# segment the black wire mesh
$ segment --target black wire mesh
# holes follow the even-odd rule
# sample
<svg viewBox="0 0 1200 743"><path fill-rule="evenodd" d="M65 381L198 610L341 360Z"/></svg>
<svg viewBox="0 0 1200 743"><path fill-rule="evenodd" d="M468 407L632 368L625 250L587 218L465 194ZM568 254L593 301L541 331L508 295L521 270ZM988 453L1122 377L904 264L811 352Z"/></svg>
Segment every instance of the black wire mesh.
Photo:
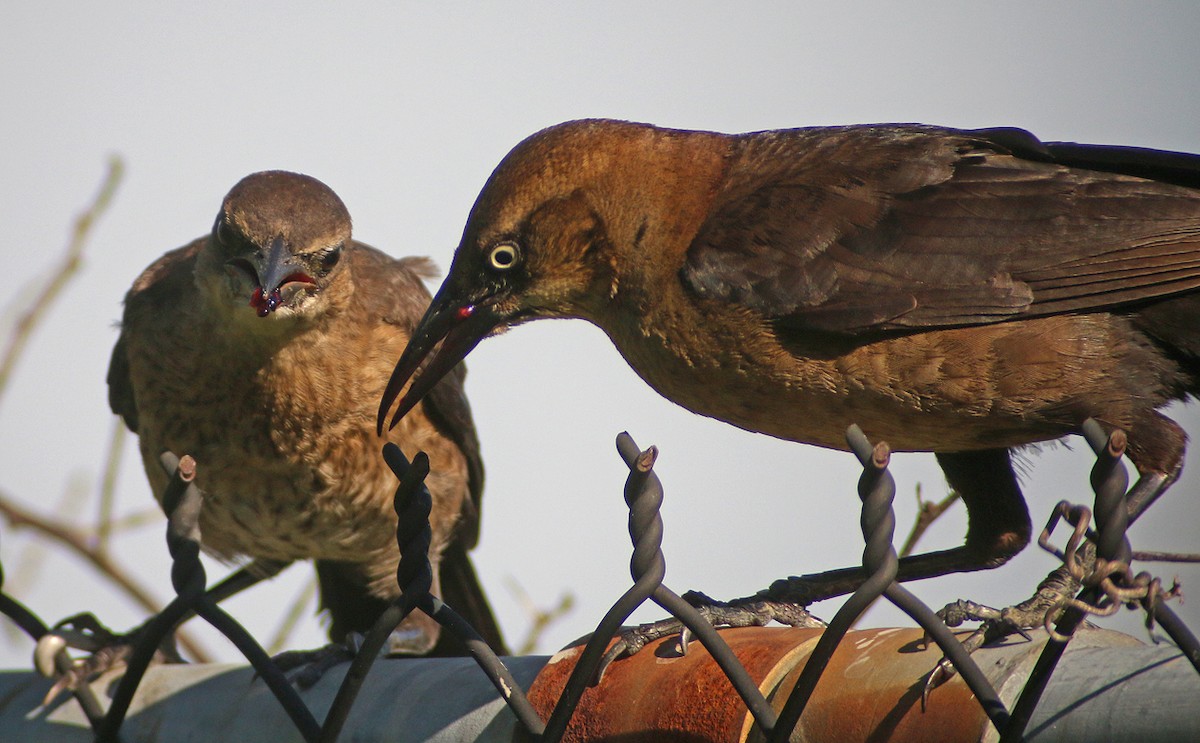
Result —
<svg viewBox="0 0 1200 743"><path fill-rule="evenodd" d="M587 643L547 719L543 721L512 674L475 631L452 608L430 593L431 571L428 563L430 494L423 484L430 465L422 453L410 464L396 446L388 444L382 454L399 480L395 498L401 559L396 575L403 594L388 607L365 637L322 724L318 722L278 666L240 624L217 606L221 587L207 591L197 525L204 498L194 484L196 462L165 452L161 463L172 476L162 502L168 515L167 539L176 598L141 629L124 673L106 712L85 683L72 691L101 741L117 741L131 701L157 649L181 621L194 613L224 633L247 658L306 741L331 743L339 738L364 682L388 636L413 609L420 609L462 640L530 739L550 743L562 739L587 686L603 683L603 670L624 654L636 652L642 642L635 633L622 633L622 625L643 602L653 601L682 623L681 649L692 636L708 650L769 741L786 741L791 737L829 661L855 620L881 596L907 613L936 642L1005 741L1019 741L1076 627L1090 614L1108 614L1123 606L1141 609L1166 632L1200 673L1200 643L1165 603L1173 594L1147 573L1134 574L1129 566L1133 553L1125 533L1131 521L1126 502L1127 475L1120 463L1126 440L1120 430L1107 435L1095 421L1087 421L1083 434L1098 457L1090 479L1096 497L1094 510L1060 502L1038 543L1061 558L1083 590L1046 614L1051 636L1010 712L970 655L935 612L895 581L898 560L893 546L895 485L888 471L890 451L885 443L872 444L855 425L847 431L847 442L864 468L857 488L863 503L861 523L865 541L863 564L867 576L842 605L811 652L778 716L703 610L665 586L665 561L661 550L663 485L653 471L657 449L640 450L628 433L617 437L618 452L630 470L624 490L634 551L629 565L634 582L603 617ZM49 652L59 673L72 667L65 650L69 637L55 634L30 610L0 591L0 610ZM1075 529L1064 550L1051 547L1048 537L1061 520ZM1096 529L1089 528L1094 512Z"/></svg>

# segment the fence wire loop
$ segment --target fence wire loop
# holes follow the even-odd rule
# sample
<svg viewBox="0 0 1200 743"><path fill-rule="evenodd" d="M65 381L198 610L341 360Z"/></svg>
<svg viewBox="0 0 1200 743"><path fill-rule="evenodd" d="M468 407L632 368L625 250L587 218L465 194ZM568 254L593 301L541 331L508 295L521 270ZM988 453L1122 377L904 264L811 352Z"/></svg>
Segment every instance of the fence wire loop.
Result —
<svg viewBox="0 0 1200 743"><path fill-rule="evenodd" d="M1135 573L1128 562L1108 559L1098 555L1094 556L1090 566L1081 551L1089 543L1096 544L1097 532L1091 529L1092 511L1086 506L1060 501L1055 507L1038 541L1040 546L1061 560L1073 579L1096 596L1095 600L1087 600L1082 591L1077 597L1067 597L1047 609L1044 619L1044 627L1053 638L1065 643L1070 636L1058 632L1054 625L1065 609L1070 608L1091 616L1112 616L1123 606L1147 609L1146 627L1152 629L1154 622L1153 606L1179 596L1182 591L1177 583L1164 590L1160 579L1145 571ZM1049 541L1055 528L1061 520L1073 527L1064 549L1059 549ZM1129 547L1126 539L1122 546Z"/></svg>
<svg viewBox="0 0 1200 743"><path fill-rule="evenodd" d="M1144 581L1131 575L1130 564L1133 552L1126 534L1130 521L1128 474L1121 462L1127 443L1125 433L1118 428L1108 432L1096 421L1089 418L1082 426L1082 434L1097 458L1089 477L1095 497L1093 510L1059 504L1047 527L1047 533L1059 517L1072 524L1074 531L1062 555L1066 566L1072 573L1083 572L1079 594L1047 612L1046 623L1050 636L1019 696L1007 727L1002 728L1002 743L1020 740L1076 628L1088 615L1111 613L1121 605L1137 601L1147 610L1147 624L1157 621L1180 648L1196 670L1200 673L1200 642L1164 602L1168 597L1149 576ZM1090 550L1083 543L1084 537L1089 538L1095 557L1091 570L1080 568L1086 561L1078 556ZM1088 533L1088 523L1094 515L1096 525L1095 534ZM1048 534L1039 543L1048 542Z"/></svg>

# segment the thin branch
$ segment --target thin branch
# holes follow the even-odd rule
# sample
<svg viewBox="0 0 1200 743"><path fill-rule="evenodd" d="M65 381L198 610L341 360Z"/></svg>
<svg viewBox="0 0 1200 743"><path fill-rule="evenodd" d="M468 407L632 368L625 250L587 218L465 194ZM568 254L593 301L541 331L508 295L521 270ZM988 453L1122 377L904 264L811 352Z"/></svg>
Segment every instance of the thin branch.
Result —
<svg viewBox="0 0 1200 743"><path fill-rule="evenodd" d="M56 542L84 559L120 588L148 613L157 614L161 609L156 598L146 589L140 585L115 561L105 551L96 549L86 535L78 529L43 517L17 506L7 494L0 492L0 513L14 529L29 528ZM183 632L177 632L177 640L198 662L208 662L210 656L205 649Z"/></svg>
<svg viewBox="0 0 1200 743"><path fill-rule="evenodd" d="M156 525L165 527L165 518L161 510L157 507L150 507L118 517L113 518L109 523L110 531L115 534L143 527Z"/></svg>
<svg viewBox="0 0 1200 743"><path fill-rule="evenodd" d="M0 360L0 398L2 398L16 363L37 326L67 284L80 267L82 253L95 221L106 210L110 203L123 174L124 165L119 157L113 156L110 160L107 174L93 203L77 217L70 242L61 262L24 314L17 319L6 349Z"/></svg>
<svg viewBox="0 0 1200 743"><path fill-rule="evenodd" d="M898 554L899 558L911 555L917 543L931 525L959 499L958 492L952 491L941 501L926 501L922 499L920 484L916 489L916 496L918 507L917 517L909 534L905 540Z"/></svg>
<svg viewBox="0 0 1200 743"><path fill-rule="evenodd" d="M567 592L561 596L557 605L548 609L542 609L535 604L529 595L515 578L510 576L505 579L506 586L522 606L530 620L530 627L524 640L516 646L515 655L528 655L535 651L547 628L571 611L576 603L573 593Z"/></svg>
<svg viewBox="0 0 1200 743"><path fill-rule="evenodd" d="M1132 558L1139 561L1152 562L1191 563L1200 562L1200 553L1175 553L1156 551L1147 551L1135 550L1132 554Z"/></svg>
<svg viewBox="0 0 1200 743"><path fill-rule="evenodd" d="M35 540L19 552L20 558L10 576L6 578L5 587L12 595L21 595L26 587L36 584L46 561L49 544L42 541ZM86 484L77 476L72 476L58 501L54 504L52 511L56 513L74 513L79 511L89 494ZM15 640L23 636L16 626L7 622L9 640Z"/></svg>
<svg viewBox="0 0 1200 743"><path fill-rule="evenodd" d="M117 416L113 416L113 429L103 474L100 483L96 532L96 549L107 552L114 528L115 494L115 487L127 431L123 420Z"/></svg>
<svg viewBox="0 0 1200 743"><path fill-rule="evenodd" d="M297 595L288 609L280 625L266 646L268 653L273 655L279 653L288 645L292 634L301 619L307 614L306 610L317 595L318 582L314 573Z"/></svg>

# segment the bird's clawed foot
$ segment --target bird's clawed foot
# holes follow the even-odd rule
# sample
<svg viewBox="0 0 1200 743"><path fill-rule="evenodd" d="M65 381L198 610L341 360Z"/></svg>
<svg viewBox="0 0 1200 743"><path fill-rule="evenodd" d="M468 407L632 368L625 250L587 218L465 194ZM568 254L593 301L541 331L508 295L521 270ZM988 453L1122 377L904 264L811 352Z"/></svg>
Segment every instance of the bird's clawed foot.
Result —
<svg viewBox="0 0 1200 743"><path fill-rule="evenodd" d="M772 621L794 627L820 628L826 625L810 614L805 607L798 604L751 597L724 602L713 599L698 591L689 591L682 595L683 599L698 610L702 617L717 628L763 626ZM616 659L634 655L650 643L662 638L677 634L679 638L677 649L678 654L686 654L693 633L678 619L673 617L624 629L605 654L594 680L598 684L608 666Z"/></svg>
<svg viewBox="0 0 1200 743"><path fill-rule="evenodd" d="M999 610L970 601L959 600L944 607L936 613L951 628L960 626L965 622L974 621L982 624L961 643L969 654L981 647L996 643L1014 635L1019 635L1026 640L1032 639L1027 630L1041 623L1045 617L1046 608L1027 608L1028 602ZM948 658L943 657L927 677L922 699L927 699L929 693L958 673Z"/></svg>
<svg viewBox="0 0 1200 743"><path fill-rule="evenodd" d="M44 676L56 680L43 700L43 705L48 705L63 692L75 690L108 671L124 666L141 636L144 625L124 634L115 633L103 625L91 613L84 613L62 620L39 639L34 654L35 669ZM172 634L167 636L156 651L152 663L183 663ZM86 657L71 659L64 653L69 647L89 653ZM64 664L59 658L60 654L69 660Z"/></svg>
<svg viewBox="0 0 1200 743"><path fill-rule="evenodd" d="M1002 609L996 609L965 600L960 600L946 606L936 613L951 628L974 621L982 624L962 642L969 653L987 645L994 644L1014 635L1019 635L1026 640L1032 639L1027 630L1042 626L1056 617L1061 609L1080 590L1080 583L1072 577L1066 567L1060 567L1049 574L1039 585L1035 594L1024 602ZM926 679L924 696L956 675L956 671L948 659L943 658Z"/></svg>
<svg viewBox="0 0 1200 743"><path fill-rule="evenodd" d="M323 647L310 650L284 651L271 659L279 669L289 676L289 680L301 689L308 689L315 685L328 671L338 664L350 662L356 657L362 645L363 635L356 632L350 632L342 643L331 643Z"/></svg>

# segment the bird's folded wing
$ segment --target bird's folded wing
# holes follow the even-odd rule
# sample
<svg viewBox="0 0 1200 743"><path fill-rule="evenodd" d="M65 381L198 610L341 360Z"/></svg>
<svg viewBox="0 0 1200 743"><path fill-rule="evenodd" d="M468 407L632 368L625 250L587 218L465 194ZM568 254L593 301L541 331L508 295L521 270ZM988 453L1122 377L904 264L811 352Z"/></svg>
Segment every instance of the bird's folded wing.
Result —
<svg viewBox="0 0 1200 743"><path fill-rule="evenodd" d="M869 126L768 133L747 136L729 167L725 184L690 246L681 278L698 296L745 305L785 327L850 333L968 325L1065 312L1103 309L1200 288L1200 187L1200 157L1136 149L1039 142L1020 130L959 131L916 126Z"/></svg>
<svg viewBox="0 0 1200 743"><path fill-rule="evenodd" d="M177 303L181 288L190 284L195 257L203 243L203 239L198 239L186 245L170 251L157 259L140 274L125 297L125 323L137 323L158 318L163 308ZM111 355L107 378L109 404L112 411L121 417L131 431L137 433L139 429L138 411L130 373L128 354L129 332L153 335L154 330L144 327L131 329L123 325Z"/></svg>

